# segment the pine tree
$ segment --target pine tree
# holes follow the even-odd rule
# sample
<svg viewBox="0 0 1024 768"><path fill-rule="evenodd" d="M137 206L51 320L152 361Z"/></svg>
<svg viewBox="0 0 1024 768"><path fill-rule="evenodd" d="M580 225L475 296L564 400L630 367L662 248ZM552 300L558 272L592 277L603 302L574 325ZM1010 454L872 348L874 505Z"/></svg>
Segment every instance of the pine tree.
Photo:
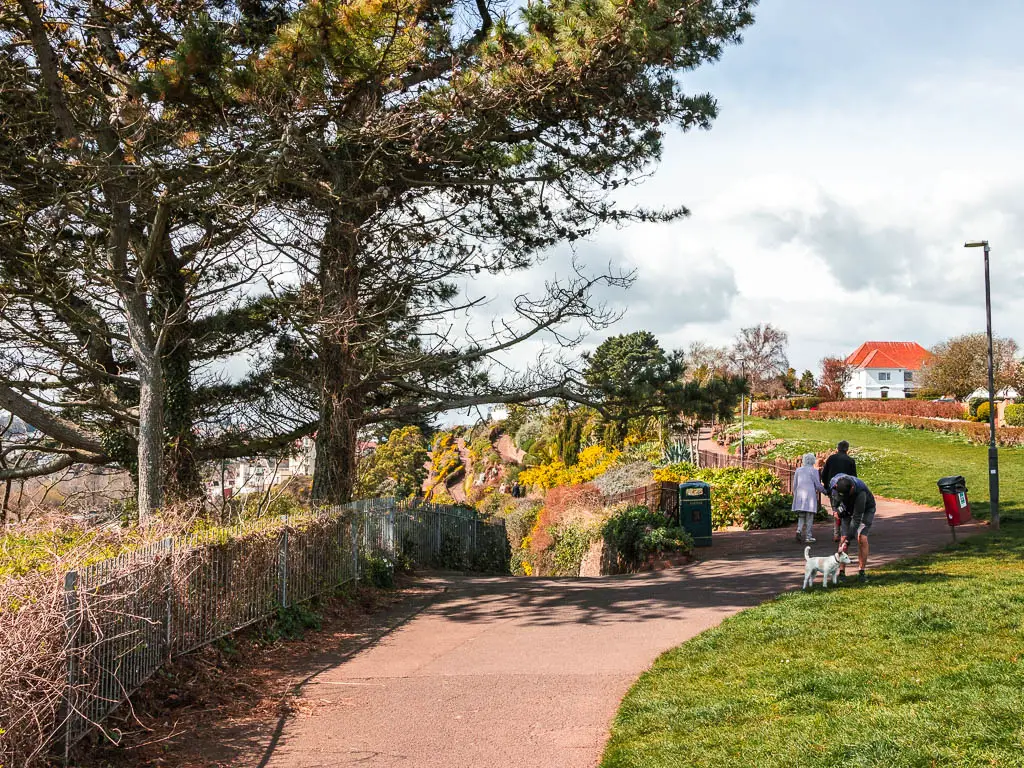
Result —
<svg viewBox="0 0 1024 768"><path fill-rule="evenodd" d="M684 129L708 127L718 108L710 95L685 92L678 75L717 58L752 20L751 1L596 3L586 0L544 0L496 16L486 2L475 3L475 18L457 3L415 3L402 0L328 0L303 5L279 31L274 46L255 66L252 93L286 141L280 157L279 195L291 231L302 235L295 260L313 285L296 314L310 319L295 386L308 386L308 405L317 419L317 472L313 496L328 502L345 501L351 492L357 431L380 418L401 418L488 402L520 402L537 397L575 396L563 374L540 367L512 379L495 377L491 361L511 346L576 320L600 328L615 318L591 303L591 291L598 284L628 285L629 275L578 273L536 294L517 298L512 317L497 319L492 333L478 339L447 331L476 299L459 288L479 272L499 274L531 268L554 244L575 242L604 225L675 219L686 210L628 210L615 205L616 190L641 178L660 157L662 132L668 123Z"/></svg>

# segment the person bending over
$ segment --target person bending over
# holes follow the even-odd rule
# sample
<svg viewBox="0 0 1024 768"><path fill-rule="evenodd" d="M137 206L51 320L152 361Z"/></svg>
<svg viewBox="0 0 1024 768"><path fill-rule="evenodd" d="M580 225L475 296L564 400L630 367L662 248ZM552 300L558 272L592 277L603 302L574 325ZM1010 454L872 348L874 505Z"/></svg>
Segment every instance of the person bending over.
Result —
<svg viewBox="0 0 1024 768"><path fill-rule="evenodd" d="M847 551L850 539L856 540L859 572L859 580L863 582L867 580L866 569L869 553L869 536L876 510L876 503L873 495L863 480L847 475L838 475L832 479L831 496L834 506L839 510L841 525L840 551Z"/></svg>

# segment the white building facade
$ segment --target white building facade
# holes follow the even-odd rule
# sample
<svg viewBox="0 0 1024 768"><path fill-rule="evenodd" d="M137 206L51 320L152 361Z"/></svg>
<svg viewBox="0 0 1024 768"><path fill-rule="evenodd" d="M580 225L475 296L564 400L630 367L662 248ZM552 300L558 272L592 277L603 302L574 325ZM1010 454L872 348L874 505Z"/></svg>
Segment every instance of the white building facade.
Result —
<svg viewBox="0 0 1024 768"><path fill-rule="evenodd" d="M915 342L865 342L845 360L852 369L851 379L844 389L845 396L849 399L901 399L912 395L920 386L921 372L930 355L928 351Z"/></svg>
<svg viewBox="0 0 1024 768"><path fill-rule="evenodd" d="M255 493L262 493L271 488L285 484L295 476L312 476L315 466L315 441L309 437L304 437L295 443L291 455L280 457L265 457L243 458L211 465L209 478L206 483L207 493L210 498L215 499Z"/></svg>

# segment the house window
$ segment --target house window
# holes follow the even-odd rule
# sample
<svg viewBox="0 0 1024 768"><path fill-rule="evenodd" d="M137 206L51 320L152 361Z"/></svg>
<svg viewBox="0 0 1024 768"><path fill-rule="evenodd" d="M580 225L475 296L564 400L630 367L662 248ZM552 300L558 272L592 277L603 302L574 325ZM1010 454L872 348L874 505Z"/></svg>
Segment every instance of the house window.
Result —
<svg viewBox="0 0 1024 768"><path fill-rule="evenodd" d="M881 391L881 398L884 399L888 399L889 395L889 389L887 388L882 388Z"/></svg>
<svg viewBox="0 0 1024 768"><path fill-rule="evenodd" d="M892 375L888 372L878 372L878 381L889 381Z"/></svg>
<svg viewBox="0 0 1024 768"><path fill-rule="evenodd" d="M905 371L904 374L904 380L905 382L909 382L913 381L913 372L909 371Z"/></svg>

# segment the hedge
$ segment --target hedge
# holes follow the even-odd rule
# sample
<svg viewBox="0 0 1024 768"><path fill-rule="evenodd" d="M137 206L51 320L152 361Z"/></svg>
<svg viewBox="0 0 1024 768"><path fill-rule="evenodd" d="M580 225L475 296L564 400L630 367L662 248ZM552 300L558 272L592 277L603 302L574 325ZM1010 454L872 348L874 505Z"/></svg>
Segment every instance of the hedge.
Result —
<svg viewBox="0 0 1024 768"><path fill-rule="evenodd" d="M1004 418L1007 425L1011 427L1024 427L1024 404L1007 404L1005 409Z"/></svg>
<svg viewBox="0 0 1024 768"><path fill-rule="evenodd" d="M777 399L753 401L751 409L753 414L763 414L782 410L786 410L790 408L790 401L784 398L782 399Z"/></svg>
<svg viewBox="0 0 1024 768"><path fill-rule="evenodd" d="M820 411L785 411L778 414L778 418L791 419L804 419L822 421L872 424L960 435L977 444L987 444L989 440L989 424L964 421L941 421L935 419L863 412L850 413L844 412L828 412ZM1024 446L1024 428L1014 427L997 428L997 443L1003 446Z"/></svg>
<svg viewBox="0 0 1024 768"><path fill-rule="evenodd" d="M822 402L822 398L815 396L798 396L789 398L780 398L753 402L752 410L754 414L762 415L768 413L776 412L786 410L811 408L816 407Z"/></svg>
<svg viewBox="0 0 1024 768"><path fill-rule="evenodd" d="M963 404L952 402L933 402L909 399L854 399L850 400L822 402L818 407L820 411L854 413L872 413L916 417L923 417L965 419L967 414Z"/></svg>
<svg viewBox="0 0 1024 768"><path fill-rule="evenodd" d="M791 399L791 410L797 410L808 409L818 407L823 402L823 398L815 396L805 396L801 397L796 397Z"/></svg>

